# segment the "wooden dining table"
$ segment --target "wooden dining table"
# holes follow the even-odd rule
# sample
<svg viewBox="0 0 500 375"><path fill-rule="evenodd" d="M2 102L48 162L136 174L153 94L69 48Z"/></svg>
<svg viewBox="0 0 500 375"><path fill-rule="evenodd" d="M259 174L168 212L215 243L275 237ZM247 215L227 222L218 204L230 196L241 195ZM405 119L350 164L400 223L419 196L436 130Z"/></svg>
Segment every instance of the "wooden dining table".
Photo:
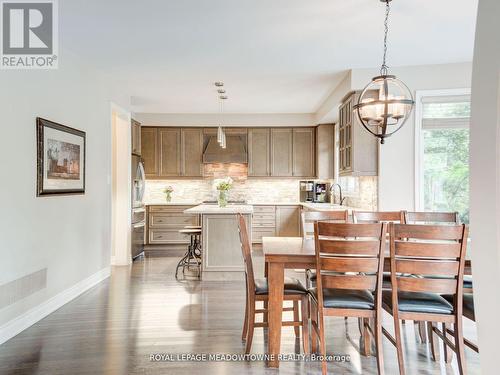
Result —
<svg viewBox="0 0 500 375"><path fill-rule="evenodd" d="M282 315L284 286L284 273L285 269L316 269L315 246L314 238L292 237L263 237L263 251L266 267L266 275L268 278L269 292L268 307L268 352L270 359L268 362L269 367L279 367L279 358L281 342ZM389 254L387 254L384 263L384 271L390 272L390 261ZM466 267L465 274L471 274L470 261L466 261Z"/></svg>

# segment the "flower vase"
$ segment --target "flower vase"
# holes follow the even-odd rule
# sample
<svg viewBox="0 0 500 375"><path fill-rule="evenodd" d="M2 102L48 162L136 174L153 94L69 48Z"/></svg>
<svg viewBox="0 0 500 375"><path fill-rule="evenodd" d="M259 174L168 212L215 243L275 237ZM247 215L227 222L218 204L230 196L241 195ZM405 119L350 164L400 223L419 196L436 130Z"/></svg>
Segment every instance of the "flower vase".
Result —
<svg viewBox="0 0 500 375"><path fill-rule="evenodd" d="M164 194L166 195L165 196L166 202L171 202L172 196L171 198L171 194L172 193L168 192Z"/></svg>
<svg viewBox="0 0 500 375"><path fill-rule="evenodd" d="M228 191L226 190L219 190L218 201L218 203L219 207L223 207L227 206L228 201L227 196Z"/></svg>

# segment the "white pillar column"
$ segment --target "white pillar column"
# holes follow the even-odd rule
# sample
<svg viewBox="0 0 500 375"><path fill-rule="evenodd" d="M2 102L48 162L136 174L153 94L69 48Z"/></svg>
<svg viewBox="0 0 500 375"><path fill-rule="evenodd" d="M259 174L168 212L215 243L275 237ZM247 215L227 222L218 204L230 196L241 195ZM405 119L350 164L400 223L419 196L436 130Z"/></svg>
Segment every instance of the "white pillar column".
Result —
<svg viewBox="0 0 500 375"><path fill-rule="evenodd" d="M470 158L471 168L471 213L470 218L471 226L472 248L471 252L474 283L475 312L478 329L481 367L482 374L497 374L499 370L498 341L500 334L500 325L498 319L500 308L500 136L500 98L499 94L500 88L499 74L500 70L500 0L480 0L479 5L475 41L472 87L472 106Z"/></svg>

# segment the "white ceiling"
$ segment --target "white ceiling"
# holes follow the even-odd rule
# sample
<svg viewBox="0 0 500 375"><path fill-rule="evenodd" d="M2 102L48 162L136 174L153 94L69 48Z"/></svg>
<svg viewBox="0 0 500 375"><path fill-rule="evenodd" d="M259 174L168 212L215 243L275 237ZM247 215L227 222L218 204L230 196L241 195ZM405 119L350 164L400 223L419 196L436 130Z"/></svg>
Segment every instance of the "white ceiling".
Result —
<svg viewBox="0 0 500 375"><path fill-rule="evenodd" d="M59 0L59 14L61 49L67 48L114 78L132 97L133 110L137 112L170 113L211 113L219 111L213 84L216 79L225 81L229 96L225 110L237 113L314 113L350 68L378 67L381 61L384 5L378 0L111 0ZM433 64L472 61L472 56L477 0L393 0L390 24L388 62L390 66Z"/></svg>

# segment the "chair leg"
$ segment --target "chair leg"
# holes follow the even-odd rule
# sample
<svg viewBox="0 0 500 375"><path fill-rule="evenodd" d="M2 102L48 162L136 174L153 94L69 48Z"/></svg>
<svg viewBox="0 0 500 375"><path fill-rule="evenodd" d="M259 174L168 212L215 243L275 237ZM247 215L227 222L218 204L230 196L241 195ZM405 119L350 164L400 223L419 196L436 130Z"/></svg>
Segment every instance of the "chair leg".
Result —
<svg viewBox="0 0 500 375"><path fill-rule="evenodd" d="M255 301L251 301L249 302L248 311L248 328L246 344L245 354L249 354L251 350L252 343L254 331L255 319Z"/></svg>
<svg viewBox="0 0 500 375"><path fill-rule="evenodd" d="M307 295L304 295L304 297L302 297L301 304L302 326L302 334L303 350L305 354L309 354L309 314L308 303L309 299Z"/></svg>
<svg viewBox="0 0 500 375"><path fill-rule="evenodd" d="M327 375L326 349L325 336L324 321L324 317L322 312L321 307L318 307L319 311L318 324L319 322L319 335L320 353L322 357L322 373L323 375Z"/></svg>
<svg viewBox="0 0 500 375"><path fill-rule="evenodd" d="M358 318L358 328L361 336L363 335L364 331L363 323L363 319L362 318Z"/></svg>
<svg viewBox="0 0 500 375"><path fill-rule="evenodd" d="M299 313L299 301L295 300L293 302L293 318L294 322L300 322ZM300 327L298 326L294 326L295 337L297 338L300 337Z"/></svg>
<svg viewBox="0 0 500 375"><path fill-rule="evenodd" d="M453 356L453 351L449 349L447 344L443 341L443 347L444 359L447 364L449 364L452 362ZM448 337L447 329L448 327L446 323L442 323L442 327L443 335L446 337Z"/></svg>
<svg viewBox="0 0 500 375"><path fill-rule="evenodd" d="M456 351L458 366L459 371L460 375L466 375L467 371L466 367L465 350L464 351L465 346L463 332L462 318L460 315L457 319L454 325L454 333Z"/></svg>
<svg viewBox="0 0 500 375"><path fill-rule="evenodd" d="M403 352L401 334L401 329L399 319L397 313L398 312L393 312L394 318L394 326L395 336L396 346L398 361L399 371L400 375L405 375Z"/></svg>
<svg viewBox="0 0 500 375"><path fill-rule="evenodd" d="M376 315L375 322L375 327L374 334L375 332L376 352L377 365L378 371L378 375L384 375L384 368L383 349L382 342L383 344L382 321L382 313Z"/></svg>
<svg viewBox="0 0 500 375"><path fill-rule="evenodd" d="M367 357L371 355L371 338L370 333L368 327L369 323L369 319L367 318L362 318L362 322L363 328L362 327L363 332L362 337L363 346L362 350L362 354Z"/></svg>
<svg viewBox="0 0 500 375"><path fill-rule="evenodd" d="M432 322L425 322L427 323L427 327L428 341L430 346L431 352L431 356L433 361L438 361L439 359L439 352L437 349L436 335L434 333L433 328L436 327L436 323ZM418 322L421 323L426 323L424 322Z"/></svg>
<svg viewBox="0 0 500 375"><path fill-rule="evenodd" d="M422 343L427 343L427 339L426 330L428 333L428 324L430 324L430 322L420 321L416 322L415 322L418 327L419 336ZM430 336L428 339L430 340Z"/></svg>
<svg viewBox="0 0 500 375"><path fill-rule="evenodd" d="M245 308L245 313L243 326L242 335L242 341L245 341L247 336L248 326L248 298L246 295Z"/></svg>
<svg viewBox="0 0 500 375"><path fill-rule="evenodd" d="M318 336L316 331L313 325L312 324L311 331L311 352L313 353L317 353L318 347ZM310 300L310 306L311 322L314 322L318 327L318 315L316 303Z"/></svg>

